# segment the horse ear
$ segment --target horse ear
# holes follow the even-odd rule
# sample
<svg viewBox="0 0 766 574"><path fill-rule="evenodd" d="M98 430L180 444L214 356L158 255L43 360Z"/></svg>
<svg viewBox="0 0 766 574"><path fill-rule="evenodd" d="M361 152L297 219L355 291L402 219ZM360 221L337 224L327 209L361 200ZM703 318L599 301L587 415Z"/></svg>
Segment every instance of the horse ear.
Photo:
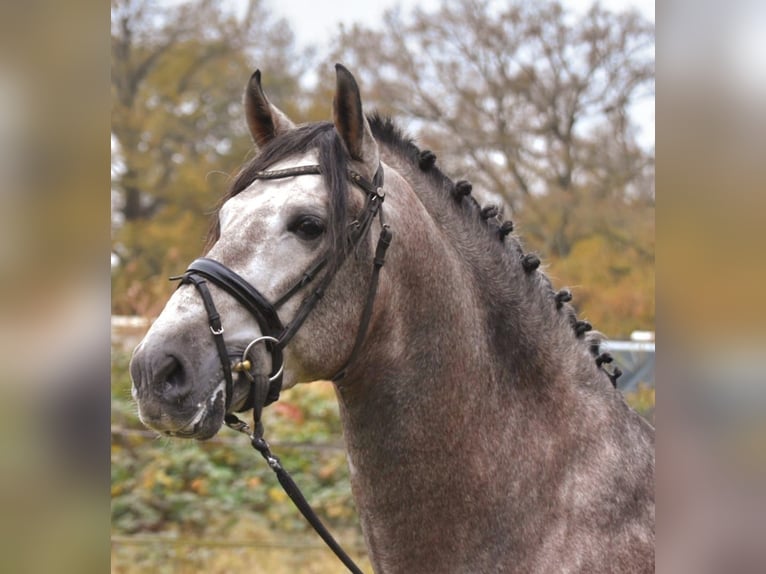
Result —
<svg viewBox="0 0 766 574"><path fill-rule="evenodd" d="M378 149L367 120L363 113L360 92L354 77L342 64L336 64L336 93L333 100L333 116L335 127L352 159L362 162L370 168L370 175L374 174L378 166Z"/></svg>
<svg viewBox="0 0 766 574"><path fill-rule="evenodd" d="M245 113L247 122L254 142L261 148L278 135L294 128L294 123L282 112L268 101L261 86L261 75L260 70L256 70L252 75L246 87L244 98Z"/></svg>

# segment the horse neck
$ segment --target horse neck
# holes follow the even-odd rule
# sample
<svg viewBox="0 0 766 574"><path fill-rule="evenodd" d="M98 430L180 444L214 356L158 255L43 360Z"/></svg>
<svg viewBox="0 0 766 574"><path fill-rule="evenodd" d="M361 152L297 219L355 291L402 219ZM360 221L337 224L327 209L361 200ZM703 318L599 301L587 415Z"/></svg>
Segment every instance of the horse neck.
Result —
<svg viewBox="0 0 766 574"><path fill-rule="evenodd" d="M568 387L596 379L603 388L610 386L604 373L597 370L586 343L575 338L569 306L556 306L549 280L539 271L525 272L521 263L522 248L515 237L502 240L473 214L463 213L446 191L429 186L423 174L409 174L409 179L419 180L418 194L397 174L409 168L399 162L396 171L387 170L387 180L394 179L394 192L389 192L386 206L395 201L393 212L385 212L395 236L383 275L377 309L365 352L358 363L366 369L360 380L408 376L428 378L415 385L385 385L385 390L411 403L411 394L427 401L426 381L434 381L441 394L447 388L466 393L461 402L474 399L484 402L482 393L507 395L534 389L533 395L540 398L560 385ZM359 385L346 385L349 399L382 390L364 382Z"/></svg>
<svg viewBox="0 0 766 574"><path fill-rule="evenodd" d="M431 562L439 557L422 553L425 547L441 548L446 536L485 536L494 529L483 521L511 524L529 510L517 502L538 489L539 466L573 448L577 436L554 427L565 423L560 413L581 408L583 389L610 385L603 374L596 370L584 344L576 339L567 318L558 315L541 279L512 266L501 271L495 258L502 245L487 249L488 237L476 237L483 230L454 210L444 209L437 228L424 202L390 216L395 235L386 269L388 279L381 284L379 309L367 345L354 372L338 389L353 487L371 554L379 560L394 547L400 549L390 560L407 560L412 555ZM434 564L407 564L411 571L434 571Z"/></svg>

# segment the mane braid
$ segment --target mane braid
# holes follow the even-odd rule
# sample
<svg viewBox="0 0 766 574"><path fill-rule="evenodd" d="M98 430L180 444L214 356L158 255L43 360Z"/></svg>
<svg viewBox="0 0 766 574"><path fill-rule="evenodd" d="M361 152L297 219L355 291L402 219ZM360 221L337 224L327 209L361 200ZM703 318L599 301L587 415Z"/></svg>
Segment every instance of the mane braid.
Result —
<svg viewBox="0 0 766 574"><path fill-rule="evenodd" d="M598 370L605 375L612 385L616 385L616 380L620 373L618 368L615 373L610 373L602 366L608 361L595 359L600 356L600 344L604 336L593 328L588 321L578 320L575 308L569 303L572 299L571 291L567 288L555 292L547 275L538 268L541 262L538 256L531 253L525 254L520 239L512 234L514 224L509 221L501 223L496 219L502 211L492 205L483 209L471 195L472 186L469 181L461 180L456 183L438 168L435 154L429 150L420 150L412 138L404 133L391 118L375 112L367 116L375 139L413 166L413 172L424 178L436 189L448 190L452 197L452 203L465 219L484 222L484 226L475 225L477 235L485 235L489 243L488 249L491 253L499 246L506 253L506 257L494 257L506 261L509 266L518 265L522 270L521 276L526 276L533 284L532 288L549 304L551 319L558 323L568 325L571 339L570 343L584 349L593 359ZM515 255L515 263L508 257L508 253ZM483 233L478 230L483 227Z"/></svg>

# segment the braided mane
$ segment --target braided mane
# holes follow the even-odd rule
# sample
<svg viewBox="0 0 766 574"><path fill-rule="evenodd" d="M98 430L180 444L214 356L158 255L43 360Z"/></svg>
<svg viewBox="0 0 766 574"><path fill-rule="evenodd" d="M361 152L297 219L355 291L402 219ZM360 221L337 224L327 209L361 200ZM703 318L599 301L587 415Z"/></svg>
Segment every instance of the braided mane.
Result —
<svg viewBox="0 0 766 574"><path fill-rule="evenodd" d="M474 243L465 258L482 270L485 276L495 277L497 285L496 293L509 290L509 276L497 273L498 262L507 269L510 276L525 277L528 288L523 290L526 298L536 299L554 325L563 320L578 341L587 348L596 361L596 366L607 375L615 388L621 372L616 367L610 372L603 367L614 360L609 353L599 351L603 335L593 329L588 321L578 319L575 308L570 304L573 295L569 289L554 290L550 279L540 270L541 260L535 253L525 253L512 221L502 219L502 209L494 205L482 207L472 195L472 184L465 180L454 181L436 165L436 156L431 150L421 150L410 136L403 132L390 117L374 113L367 116L376 141L411 167L412 174L421 180L425 188L434 190L443 211L458 214ZM341 246L346 210L346 191L345 172L347 160L338 136L330 122L319 122L302 126L276 138L243 168L235 178L223 201L239 193L251 184L257 171L267 168L283 158L315 148L319 150L319 157L331 197L331 226L336 247ZM215 216L208 237L206 251L220 235ZM484 254L488 254L492 263L491 269L481 265ZM517 293L506 293L505 300L519 299Z"/></svg>
<svg viewBox="0 0 766 574"><path fill-rule="evenodd" d="M584 345L595 359L597 367L605 373L615 388L621 372L616 366L610 373L603 367L614 359L609 353L600 351L600 344L604 337L600 332L594 330L588 321L578 319L575 308L570 304L572 293L566 288L556 291L547 275L539 269L542 260L534 253L525 253L519 237L512 233L515 225L509 220L502 220L502 209L494 205L481 206L471 194L472 186L467 180L454 181L436 166L436 156L431 150L421 150L410 136L404 133L390 117L372 113L367 117L376 140L409 164L423 175L432 189L442 190L442 195L450 199L454 208L469 225L476 229L476 238L483 238L484 248L494 259L502 261L512 270L519 267L528 278L533 280L539 294L550 303L550 308L567 321L576 339Z"/></svg>

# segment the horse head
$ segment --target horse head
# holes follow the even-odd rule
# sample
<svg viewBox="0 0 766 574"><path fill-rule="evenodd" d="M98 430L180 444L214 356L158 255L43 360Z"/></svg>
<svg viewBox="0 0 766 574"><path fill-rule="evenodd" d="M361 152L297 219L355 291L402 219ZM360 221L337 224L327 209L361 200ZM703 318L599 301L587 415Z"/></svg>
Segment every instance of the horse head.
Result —
<svg viewBox="0 0 766 574"><path fill-rule="evenodd" d="M298 126L266 99L257 70L246 87L244 101L245 115L253 140L261 150L257 157L240 171L220 208L205 257L194 262L132 356L130 369L141 421L165 435L204 439L215 435L228 412L244 410L276 398L281 387L291 387L298 381L334 377L344 368L358 343L361 318L370 300L370 271L375 236L384 231L380 215L382 169L377 145L363 111L358 87L352 75L338 64L332 122ZM264 392L253 381L269 381Z"/></svg>

